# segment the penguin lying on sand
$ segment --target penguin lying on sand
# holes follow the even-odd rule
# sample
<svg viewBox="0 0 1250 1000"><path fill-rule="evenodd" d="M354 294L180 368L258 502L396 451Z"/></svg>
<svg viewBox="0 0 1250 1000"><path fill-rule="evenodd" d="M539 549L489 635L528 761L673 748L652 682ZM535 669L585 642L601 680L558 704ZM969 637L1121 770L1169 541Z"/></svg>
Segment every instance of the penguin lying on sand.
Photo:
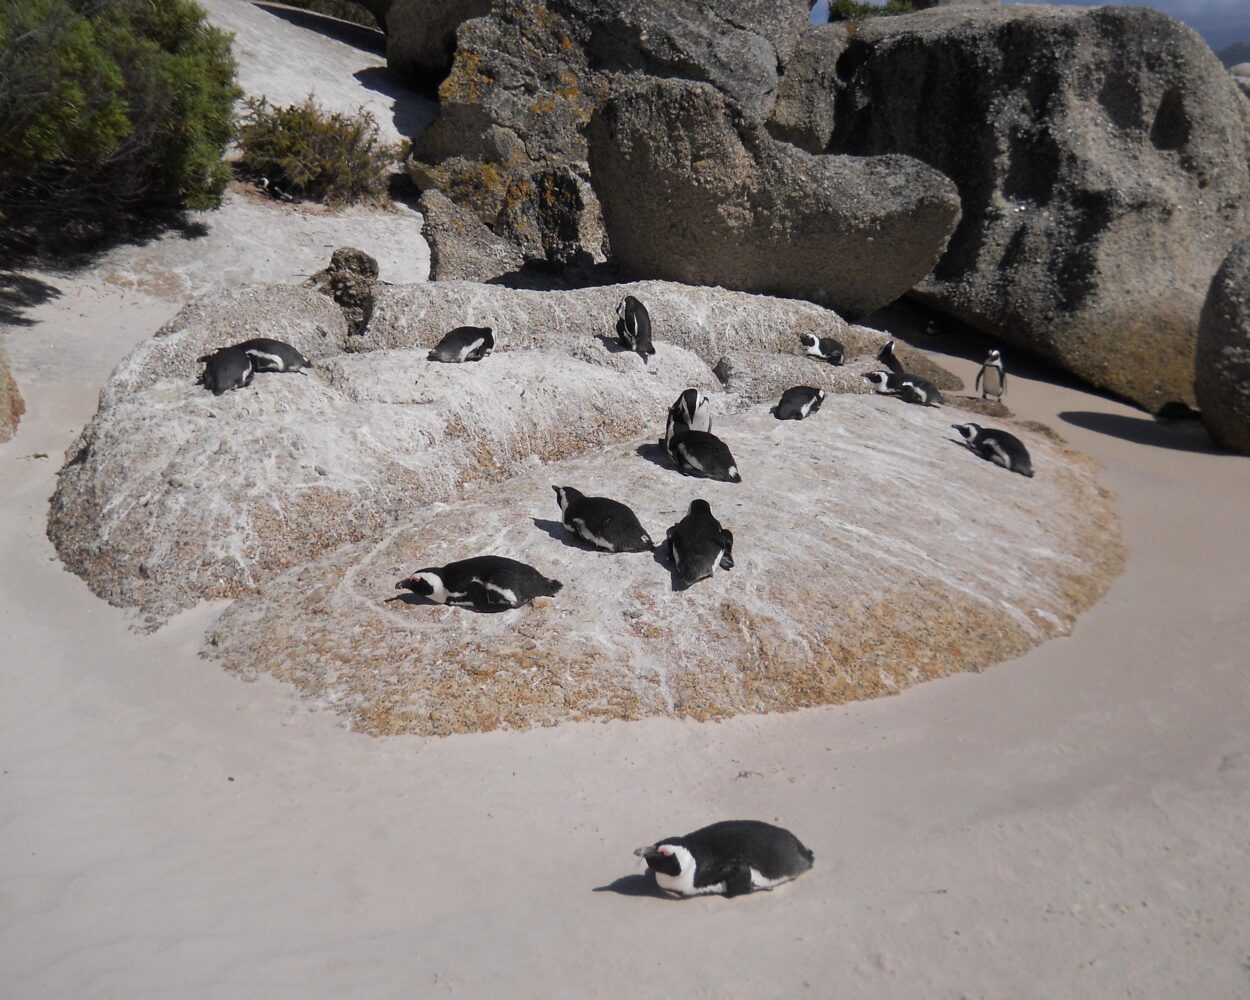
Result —
<svg viewBox="0 0 1250 1000"><path fill-rule="evenodd" d="M448 363L462 363L470 361L480 361L491 353L495 345L495 339L491 327L482 327L462 326L449 331L427 355L427 360Z"/></svg>
<svg viewBox="0 0 1250 1000"><path fill-rule="evenodd" d="M687 587L705 578L712 576L716 567L728 570L733 568L733 534L723 527L713 514L706 499L692 500L685 518L668 529L669 555L681 581Z"/></svg>
<svg viewBox="0 0 1250 1000"><path fill-rule="evenodd" d="M878 394L897 395L908 403L931 406L941 406L944 402L944 398L934 383L921 377L907 374L896 374L882 369L866 373L863 377L875 385Z"/></svg>
<svg viewBox="0 0 1250 1000"><path fill-rule="evenodd" d="M999 349L992 349L978 372L974 386L974 391L981 390L983 400L992 398L999 403L1005 393L1006 381L1006 375Z"/></svg>
<svg viewBox="0 0 1250 1000"><path fill-rule="evenodd" d="M989 428L984 428L975 423L956 424L951 426L960 433L969 449L986 459L1010 471L1016 472L1030 478L1034 475L1031 458L1024 444L1015 436L1005 431Z"/></svg>
<svg viewBox="0 0 1250 1000"><path fill-rule="evenodd" d="M649 313L644 304L632 295L627 295L618 302L615 311L618 317L616 332L621 343L641 356L645 364L648 357L656 353L652 339L651 323Z"/></svg>
<svg viewBox="0 0 1250 1000"><path fill-rule="evenodd" d="M768 889L797 877L812 867L815 856L790 831L760 821L734 820L716 823L681 837L669 837L635 851L655 874L656 883L663 889L684 897L718 893L731 897Z"/></svg>
<svg viewBox="0 0 1250 1000"><path fill-rule="evenodd" d="M312 363L291 345L279 340L268 338L257 338L235 345L250 358L253 369L257 372L281 372L301 373L303 369L313 367Z"/></svg>
<svg viewBox="0 0 1250 1000"><path fill-rule="evenodd" d="M252 361L246 353L238 346L220 348L209 354L197 358L197 362L205 364L205 369L198 380L217 397L227 391L243 388L251 384L254 373Z"/></svg>
<svg viewBox="0 0 1250 1000"><path fill-rule="evenodd" d="M530 565L509 558L496 556L479 556L417 571L396 584L396 589L406 589L435 603L472 608L479 611L500 611L520 607L541 596L554 596L563 586L560 581L546 578Z"/></svg>
<svg viewBox="0 0 1250 1000"><path fill-rule="evenodd" d="M832 338L819 338L812 334L801 334L799 338L805 349L807 355L823 359L834 365L841 366L843 363L845 350L843 344Z"/></svg>
<svg viewBox="0 0 1250 1000"><path fill-rule="evenodd" d="M654 546L651 539L632 510L623 503L604 497L588 497L572 487L553 486L562 514L562 521L566 528L595 547L611 552L639 552L652 550Z"/></svg>
<svg viewBox="0 0 1250 1000"><path fill-rule="evenodd" d="M782 420L801 420L818 411L825 397L824 390L808 386L795 386L785 391L774 411L776 418Z"/></svg>

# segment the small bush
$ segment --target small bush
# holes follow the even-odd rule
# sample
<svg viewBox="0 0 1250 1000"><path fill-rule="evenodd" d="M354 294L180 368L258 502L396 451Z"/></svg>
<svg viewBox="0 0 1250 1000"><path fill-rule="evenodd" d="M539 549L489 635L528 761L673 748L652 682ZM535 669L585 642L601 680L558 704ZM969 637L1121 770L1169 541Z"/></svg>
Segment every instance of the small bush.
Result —
<svg viewBox="0 0 1250 1000"><path fill-rule="evenodd" d="M71 219L76 223L158 206L217 207L231 172L221 159L231 136L233 103L238 95L229 36L208 25L202 8L185 0L0 0L0 216L12 227L31 219Z"/></svg>
<svg viewBox="0 0 1250 1000"><path fill-rule="evenodd" d="M401 147L381 142L379 124L371 113L362 108L356 115L328 112L316 105L311 94L302 104L283 107L270 106L264 98L246 100L246 113L238 128L238 141L242 151L238 166L246 176L266 181L268 186L290 194L338 205L360 201L385 201L389 174L400 161Z"/></svg>
<svg viewBox="0 0 1250 1000"><path fill-rule="evenodd" d="M830 0L828 21L833 22L860 20L867 17L888 16L913 13L916 9L912 0L889 0L881 6L854 0Z"/></svg>

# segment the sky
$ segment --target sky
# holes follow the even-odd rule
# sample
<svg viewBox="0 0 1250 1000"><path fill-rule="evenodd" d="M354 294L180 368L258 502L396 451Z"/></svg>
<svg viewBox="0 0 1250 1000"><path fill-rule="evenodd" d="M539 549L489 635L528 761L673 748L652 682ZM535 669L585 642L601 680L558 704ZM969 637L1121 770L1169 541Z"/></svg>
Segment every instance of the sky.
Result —
<svg viewBox="0 0 1250 1000"><path fill-rule="evenodd" d="M1250 42L1250 0L1154 0L1150 3L1132 4L1152 7L1180 19L1198 30L1214 48L1220 48L1237 41ZM813 21L825 21L828 0L820 0L813 12ZM1092 2L1077 2L1078 6L1099 6Z"/></svg>

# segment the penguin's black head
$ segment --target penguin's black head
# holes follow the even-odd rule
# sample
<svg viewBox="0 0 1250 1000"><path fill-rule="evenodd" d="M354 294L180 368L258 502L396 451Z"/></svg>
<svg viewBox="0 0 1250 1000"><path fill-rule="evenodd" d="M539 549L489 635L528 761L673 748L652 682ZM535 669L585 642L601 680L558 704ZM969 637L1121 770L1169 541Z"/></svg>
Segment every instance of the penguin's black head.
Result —
<svg viewBox="0 0 1250 1000"><path fill-rule="evenodd" d="M659 873L675 877L681 875L681 862L674 845L664 842L655 844L635 850L635 855L644 858L649 868Z"/></svg>
<svg viewBox="0 0 1250 1000"><path fill-rule="evenodd" d="M895 342L892 338L883 346L878 354L878 359L883 359L892 355Z"/></svg>
<svg viewBox="0 0 1250 1000"><path fill-rule="evenodd" d="M971 442L978 436L981 431L981 427L977 424L973 423L960 424L952 425L953 429L957 430L967 442Z"/></svg>
<svg viewBox="0 0 1250 1000"><path fill-rule="evenodd" d="M556 494L557 500L562 512L567 508L568 504L577 500L582 499L584 495L574 488L565 486L557 486L553 485L553 490Z"/></svg>
<svg viewBox="0 0 1250 1000"><path fill-rule="evenodd" d="M863 374L863 377L871 383L877 386L882 386L886 384L890 373L886 371L874 371Z"/></svg>
<svg viewBox="0 0 1250 1000"><path fill-rule="evenodd" d="M991 349L988 356L987 360L991 362L999 360L1001 356L1001 352L997 349Z"/></svg>
<svg viewBox="0 0 1250 1000"><path fill-rule="evenodd" d="M705 500L700 498L692 501L688 509L688 515L699 513L705 514L711 516L710 504Z"/></svg>
<svg viewBox="0 0 1250 1000"><path fill-rule="evenodd" d="M434 593L435 587L431 577L436 575L434 570L419 570L411 576L400 581L396 585L396 589L408 590L419 596L429 597Z"/></svg>
<svg viewBox="0 0 1250 1000"><path fill-rule="evenodd" d="M801 334L799 339L802 345L806 347L814 347L817 343L817 339L815 335L811 334Z"/></svg>

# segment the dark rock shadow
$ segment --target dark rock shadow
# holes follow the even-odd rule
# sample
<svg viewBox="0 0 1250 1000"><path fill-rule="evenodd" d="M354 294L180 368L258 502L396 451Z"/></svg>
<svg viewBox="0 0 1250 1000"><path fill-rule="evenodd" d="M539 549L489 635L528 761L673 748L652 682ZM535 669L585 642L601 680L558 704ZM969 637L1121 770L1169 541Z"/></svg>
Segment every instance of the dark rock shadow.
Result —
<svg viewBox="0 0 1250 1000"><path fill-rule="evenodd" d="M56 286L32 276L8 271L0 271L0 325L23 326L34 326L34 321L23 315L23 311L60 297L62 293Z"/></svg>
<svg viewBox="0 0 1250 1000"><path fill-rule="evenodd" d="M606 885L594 888L593 892L610 892L625 896L638 897L647 897L676 902L681 901L680 897L676 897L660 888L654 879L654 873L649 870L644 874L634 874L621 877Z"/></svg>
<svg viewBox="0 0 1250 1000"><path fill-rule="evenodd" d="M352 74L365 88L393 99L392 116L393 122L399 134L413 139L432 122L437 114L437 96L435 92L418 90L408 86L385 67L366 67Z"/></svg>
<svg viewBox="0 0 1250 1000"><path fill-rule="evenodd" d="M569 290L618 284L624 280L617 265L610 263L599 264L582 262L575 262L561 268L542 262L532 261L515 270L487 279L485 283L522 290L549 291Z"/></svg>
<svg viewBox="0 0 1250 1000"><path fill-rule="evenodd" d="M1153 447L1198 453L1221 455L1228 454L1215 446L1200 423L1190 420L1160 420L1144 415L1140 417L1084 411L1063 411L1058 414L1059 419L1074 426L1134 443Z"/></svg>
<svg viewBox="0 0 1250 1000"><path fill-rule="evenodd" d="M258 0L253 0L253 5L276 17L295 25L318 33L365 51L380 55L386 55L386 36L379 28L374 28L310 11Z"/></svg>

